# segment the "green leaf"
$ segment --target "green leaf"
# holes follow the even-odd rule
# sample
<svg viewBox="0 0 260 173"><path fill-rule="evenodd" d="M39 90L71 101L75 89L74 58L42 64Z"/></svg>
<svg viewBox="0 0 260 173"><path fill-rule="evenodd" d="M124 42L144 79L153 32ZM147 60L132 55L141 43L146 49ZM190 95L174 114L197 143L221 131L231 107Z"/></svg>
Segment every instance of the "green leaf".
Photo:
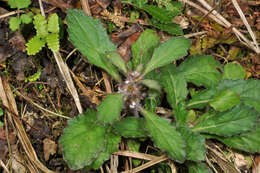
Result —
<svg viewBox="0 0 260 173"><path fill-rule="evenodd" d="M199 162L191 162L187 163L187 164L189 171L189 173L211 173L211 172L205 163Z"/></svg>
<svg viewBox="0 0 260 173"><path fill-rule="evenodd" d="M116 68L109 60L106 56L106 52L116 52L117 50L116 46L110 41L108 36L105 30L102 26L99 20L98 20L86 15L83 11L70 9L67 13L67 21L68 25L69 39L73 44L89 61L91 63L106 70L115 80L121 81L121 78Z"/></svg>
<svg viewBox="0 0 260 173"><path fill-rule="evenodd" d="M254 107L259 113L260 111L260 81L251 79L249 80L235 80L237 81L229 80L224 80L219 83L216 87L209 90L203 91L205 92L200 93L198 97L194 97L188 105L191 106L196 107L196 105L201 105L201 103L205 102L209 102L214 95L216 95L221 92L228 89L233 91L239 95L240 97L240 102L250 107Z"/></svg>
<svg viewBox="0 0 260 173"><path fill-rule="evenodd" d="M187 103L187 108L191 109L194 108L202 108L208 104L212 99L213 96L215 95L216 91L215 89L211 89L207 90L204 90L199 92L192 97L192 99L190 99L188 105Z"/></svg>
<svg viewBox="0 0 260 173"><path fill-rule="evenodd" d="M165 31L170 34L175 35L183 35L183 31L180 25L175 23L169 23L165 24L158 22L160 21L155 20L151 20L151 25L161 30Z"/></svg>
<svg viewBox="0 0 260 173"><path fill-rule="evenodd" d="M26 78L25 77L25 82L29 82L27 81L32 82L33 82L39 79L41 75L41 69L38 69L36 73Z"/></svg>
<svg viewBox="0 0 260 173"><path fill-rule="evenodd" d="M55 52L59 50L60 46L59 41L59 34L57 33L50 33L52 34L48 34L46 38L46 41L49 48L50 49Z"/></svg>
<svg viewBox="0 0 260 173"><path fill-rule="evenodd" d="M155 112L156 110L157 105L159 105L161 101L160 93L153 90L149 90L148 93L148 97L145 98L144 102L145 102L144 104L146 109L151 112Z"/></svg>
<svg viewBox="0 0 260 173"><path fill-rule="evenodd" d="M117 52L109 52L108 54L107 52L107 57L112 63L126 74L128 71L126 65L126 63L122 58Z"/></svg>
<svg viewBox="0 0 260 173"><path fill-rule="evenodd" d="M159 83L160 82L155 81L157 80L144 79L140 81L140 83L146 86L151 89L155 90L159 92L161 91L161 87Z"/></svg>
<svg viewBox="0 0 260 173"><path fill-rule="evenodd" d="M246 73L242 66L239 64L231 63L229 63L224 66L224 70L223 79L230 79L234 80L243 79L245 78Z"/></svg>
<svg viewBox="0 0 260 173"><path fill-rule="evenodd" d="M9 22L9 28L13 31L17 31L15 30L19 29L20 23L21 25L21 20L17 17L10 17Z"/></svg>
<svg viewBox="0 0 260 173"><path fill-rule="evenodd" d="M181 58L187 54L187 51L190 46L190 42L188 39L184 38L170 38L170 39L161 44L158 48L155 49L153 55L151 59L146 65L145 69L143 73L144 75L153 70L157 68L161 67L170 63L176 60Z"/></svg>
<svg viewBox="0 0 260 173"><path fill-rule="evenodd" d="M148 29L146 29L140 36L136 42L132 45L132 56L133 56L131 61L132 61L134 69L135 69L139 66L137 65L143 64L143 65L147 63L150 59L152 57L153 51L156 46L158 46L160 40L155 31Z"/></svg>
<svg viewBox="0 0 260 173"><path fill-rule="evenodd" d="M226 138L216 138L228 146L234 148L242 150L248 152L253 153L260 152L260 127L259 123L255 129L252 128L252 131L248 132L249 133L244 133L238 136L234 136Z"/></svg>
<svg viewBox="0 0 260 173"><path fill-rule="evenodd" d="M103 101L98 107L97 109L98 111L98 118L101 122L106 123L112 123L120 118L121 111L123 107L124 95L122 94L110 94L106 96L106 97Z"/></svg>
<svg viewBox="0 0 260 173"><path fill-rule="evenodd" d="M51 14L48 18L48 24L47 28L48 26L48 31L52 33L59 33L59 19L57 14L55 13Z"/></svg>
<svg viewBox="0 0 260 173"><path fill-rule="evenodd" d="M238 94L231 90L228 89L221 92L214 96L214 97L210 102L209 104L216 110L219 111L225 111L239 104L240 104L240 98Z"/></svg>
<svg viewBox="0 0 260 173"><path fill-rule="evenodd" d="M142 114L145 118L145 127L154 142L156 146L162 150L167 152L171 159L175 160L179 162L184 162L186 153L185 152L185 143L181 136L175 129L173 125L171 125L169 120L162 118L158 117L156 114L149 112L144 109L141 108L141 112Z"/></svg>
<svg viewBox="0 0 260 173"><path fill-rule="evenodd" d="M206 152L205 143L205 139L200 135L191 131L188 127L179 127L181 128L177 128L177 130L182 136L182 137L186 142L186 146L185 151L186 149L187 157L186 155L187 160L198 161L206 160L205 159Z"/></svg>
<svg viewBox="0 0 260 173"><path fill-rule="evenodd" d="M40 51L45 45L45 41L40 39L38 36L34 36L32 39L31 38L27 44L26 42L26 46L27 54L30 55L34 55Z"/></svg>
<svg viewBox="0 0 260 173"><path fill-rule="evenodd" d="M11 8L27 8L31 3L31 1L29 0L8 0L8 4L9 4Z"/></svg>
<svg viewBox="0 0 260 173"><path fill-rule="evenodd" d="M104 151L105 147L105 136L106 128L103 126L98 124L97 121L96 112L92 110L88 110L86 113L70 120L68 126L64 129L64 133L59 141L62 145L64 154L64 158L72 169L79 169L89 165L95 160L100 152Z"/></svg>
<svg viewBox="0 0 260 173"><path fill-rule="evenodd" d="M230 110L223 112L214 113L210 114L208 118L204 120L193 128L193 131L204 133L215 134L221 136L230 136L242 133L248 131L254 127L257 123L258 116L258 112L244 105L238 105Z"/></svg>
<svg viewBox="0 0 260 173"><path fill-rule="evenodd" d="M0 117L3 116L4 113L2 108L0 108Z"/></svg>
<svg viewBox="0 0 260 173"><path fill-rule="evenodd" d="M176 15L175 13L174 15L174 13L170 11L165 9L166 8L161 8L157 6L151 5L143 5L141 8L151 15L154 18L158 20L163 23L170 23Z"/></svg>
<svg viewBox="0 0 260 173"><path fill-rule="evenodd" d="M34 20L33 22L35 30L36 28L37 36L43 38L47 36L48 35L47 26L47 21L44 16L40 15L42 14L38 14L34 16Z"/></svg>
<svg viewBox="0 0 260 173"><path fill-rule="evenodd" d="M22 14L20 18L22 23L27 24L31 23L32 21L32 15L34 14L31 13L27 13L29 14Z"/></svg>
<svg viewBox="0 0 260 173"><path fill-rule="evenodd" d="M131 139L127 139L127 147L130 152L138 152L140 148L141 143L139 141ZM135 167L137 167L142 161L143 160L136 159L132 159L132 162Z"/></svg>
<svg viewBox="0 0 260 173"><path fill-rule="evenodd" d="M178 68L179 71L182 72L188 82L192 82L198 86L213 87L221 80L221 75L217 68L221 68L221 64L217 61L211 56L199 55L195 55L197 56L191 56L181 64Z"/></svg>
<svg viewBox="0 0 260 173"><path fill-rule="evenodd" d="M174 116L176 120L176 124L179 126L186 126L187 124L188 111L187 111L185 106L185 102L181 102L179 103L178 103L174 109Z"/></svg>
<svg viewBox="0 0 260 173"><path fill-rule="evenodd" d="M105 151L104 151L99 154L97 159L93 162L91 166L88 166L94 169L99 169L102 165L104 162L104 161L108 160L110 155L114 152L118 151L118 145L121 139L120 136L115 135L111 133L107 134L105 139L106 143Z"/></svg>
<svg viewBox="0 0 260 173"><path fill-rule="evenodd" d="M167 66L166 66L161 69L162 73L162 79L161 77L163 87L167 93L167 99L170 104L173 107L171 108L175 108L178 104L186 99L188 92L187 88L187 84L184 77L181 73L177 73L176 71L176 67L172 64L171 64Z"/></svg>
<svg viewBox="0 0 260 173"><path fill-rule="evenodd" d="M141 137L146 137L147 135L147 134L144 128L144 119L142 118L130 117L128 117L124 119L117 122L113 125L114 129L113 130L115 133L120 135L121 136L134 138Z"/></svg>

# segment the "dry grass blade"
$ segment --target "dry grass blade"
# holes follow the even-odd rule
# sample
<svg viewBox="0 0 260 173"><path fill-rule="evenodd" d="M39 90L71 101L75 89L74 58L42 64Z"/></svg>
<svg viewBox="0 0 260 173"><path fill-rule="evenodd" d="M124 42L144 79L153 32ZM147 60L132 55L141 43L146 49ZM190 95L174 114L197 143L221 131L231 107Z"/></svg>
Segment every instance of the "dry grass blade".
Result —
<svg viewBox="0 0 260 173"><path fill-rule="evenodd" d="M147 160L153 160L158 158L159 157L148 154L141 153L137 152L123 151L116 151L118 152L114 152L113 154L118 155L129 157L140 159Z"/></svg>
<svg viewBox="0 0 260 173"><path fill-rule="evenodd" d="M46 167L40 162L32 145L23 126L22 122L18 118L14 118L10 113L6 113L8 114L8 118L10 122L13 122L17 131L18 136L19 140L21 143L30 162L37 168L46 173L55 173ZM4 77L0 76L0 97L2 101L4 106L8 107L10 110L16 114L18 114L17 106L12 92L10 87L7 81ZM39 172L37 169L35 172Z"/></svg>
<svg viewBox="0 0 260 173"><path fill-rule="evenodd" d="M156 164L164 161L168 159L169 158L165 155L164 155L162 156L161 156L144 164L138 167L131 170L122 172L123 173L136 173L147 168L152 166Z"/></svg>
<svg viewBox="0 0 260 173"><path fill-rule="evenodd" d="M233 25L228 21L221 15L215 10L204 0L197 0L208 10L206 10L198 5L188 0L178 0L185 3L186 3L191 6L199 10L205 14L212 10L212 14L214 15L209 14L209 18L210 17L218 23L223 26L227 28L228 28L232 27L232 30L234 34L238 37L239 41L248 47L253 50L257 53L260 53L260 50L250 41L238 30L234 27L231 26Z"/></svg>
<svg viewBox="0 0 260 173"><path fill-rule="evenodd" d="M59 52L53 52L56 62L63 77L72 96L74 100L77 107L79 113L81 114L83 111L79 98L77 91L74 85L71 77L70 74L69 70L67 66L64 62Z"/></svg>
<svg viewBox="0 0 260 173"><path fill-rule="evenodd" d="M9 173L9 171L5 164L4 164L2 160L0 160L0 166L8 173Z"/></svg>
<svg viewBox="0 0 260 173"><path fill-rule="evenodd" d="M234 6L239 14L241 18L249 33L255 45L256 49L258 52L259 54L260 52L260 50L257 42L256 39L255 35L252 30L241 9L239 6L238 2L236 0L232 0L232 2Z"/></svg>
<svg viewBox="0 0 260 173"><path fill-rule="evenodd" d="M59 51L55 52L53 50L53 54L55 58L57 64L64 80L65 81L70 92L74 100L79 113L81 114L83 111L79 98L78 94L71 77L70 74L69 69L65 62L63 60ZM41 13L45 18L45 14L42 3L42 0L39 0L39 4Z"/></svg>

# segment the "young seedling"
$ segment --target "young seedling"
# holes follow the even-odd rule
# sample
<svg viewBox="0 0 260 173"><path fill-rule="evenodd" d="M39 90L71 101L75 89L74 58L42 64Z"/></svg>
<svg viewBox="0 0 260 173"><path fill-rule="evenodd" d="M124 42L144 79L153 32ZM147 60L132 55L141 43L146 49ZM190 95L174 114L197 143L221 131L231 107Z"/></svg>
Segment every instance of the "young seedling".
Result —
<svg viewBox="0 0 260 173"><path fill-rule="evenodd" d="M89 109L84 113L70 120L60 139L63 148L64 158L72 169L78 169L86 167L86 169L98 169L109 157L113 152L117 151L121 137L135 139L142 138L151 139L155 147L158 147L161 152L165 152L171 160L185 164L191 172L210 172L204 162L206 153L205 139L216 139L231 147L252 153L260 151L260 125L258 120L260 109L260 81L251 79L244 80L245 74L239 65L233 65L227 64L223 69L222 65L211 56L199 55L189 56L178 66L173 65L173 62L187 55L191 42L185 38L172 38L160 44L155 31L148 29L143 32L137 41L132 47L132 60L126 64L117 53L117 48L110 40L99 20L91 18L78 10L68 10L67 21L70 40L90 63L107 71L118 83L117 93L109 94L95 110ZM156 114L155 109L160 103L162 93L166 93L168 102L174 115L171 121ZM202 89L189 89L187 83L192 83ZM127 114L122 119L121 115L123 109Z"/></svg>

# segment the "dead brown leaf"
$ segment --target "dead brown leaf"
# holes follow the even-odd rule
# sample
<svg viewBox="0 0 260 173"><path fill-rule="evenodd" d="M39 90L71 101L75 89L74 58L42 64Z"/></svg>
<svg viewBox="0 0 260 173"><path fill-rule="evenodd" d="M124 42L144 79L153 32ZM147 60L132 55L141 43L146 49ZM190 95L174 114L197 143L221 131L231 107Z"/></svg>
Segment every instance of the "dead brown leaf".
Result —
<svg viewBox="0 0 260 173"><path fill-rule="evenodd" d="M43 141L43 145L44 157L45 161L49 160L50 155L52 155L56 153L57 149L57 144L53 141L51 139L45 138Z"/></svg>

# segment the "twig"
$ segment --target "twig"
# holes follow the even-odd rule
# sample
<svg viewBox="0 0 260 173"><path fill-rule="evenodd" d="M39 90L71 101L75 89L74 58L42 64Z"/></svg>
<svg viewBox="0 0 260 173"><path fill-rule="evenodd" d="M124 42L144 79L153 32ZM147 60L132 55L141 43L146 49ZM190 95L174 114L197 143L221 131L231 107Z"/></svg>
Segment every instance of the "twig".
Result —
<svg viewBox="0 0 260 173"><path fill-rule="evenodd" d="M169 158L165 155L161 156L144 164L140 166L129 171L125 171L121 173L136 173L142 170L152 166L156 164L164 161L168 159Z"/></svg>
<svg viewBox="0 0 260 173"><path fill-rule="evenodd" d="M232 27L232 30L235 34L236 36L241 38L243 41L242 43L244 44L255 51L256 53L260 53L260 50L259 50L253 45L252 44L243 34L234 27L231 26L233 25L228 21L221 15L215 10L213 10L212 13L227 26L225 27L228 28ZM206 9L210 11L211 9L212 11L212 7L204 0L198 0Z"/></svg>
<svg viewBox="0 0 260 173"><path fill-rule="evenodd" d="M120 155L122 156L135 158L140 159L149 160L153 160L159 157L148 154L141 153L137 152L123 151L118 151L113 153L115 155Z"/></svg>
<svg viewBox="0 0 260 173"><path fill-rule="evenodd" d="M61 56L59 51L55 52L53 50L53 54L57 63L57 64L64 79L71 94L74 100L77 107L79 113L81 114L83 111L80 101L79 96L75 87L72 80L69 70L68 66L65 64Z"/></svg>
<svg viewBox="0 0 260 173"><path fill-rule="evenodd" d="M7 107L1 103L0 102L1 107L8 112L14 116L12 117L16 117L14 118L18 119L22 121L31 128L36 131L37 131L42 135L50 139L52 139L51 136L48 135L43 132L32 125L23 119L18 115Z"/></svg>
<svg viewBox="0 0 260 173"><path fill-rule="evenodd" d="M9 171L1 159L0 160L0 164L4 170L8 173L9 173Z"/></svg>
<svg viewBox="0 0 260 173"><path fill-rule="evenodd" d="M199 10L205 14L208 14L208 10L206 10L198 5L188 0L178 0L185 3ZM211 14L209 14L209 18L210 17L218 23L223 26L226 27L226 25L220 20L215 16Z"/></svg>
<svg viewBox="0 0 260 173"><path fill-rule="evenodd" d="M53 115L67 119L69 119L71 118L63 115L61 115L56 113L42 107L36 103L34 102L29 98L25 96L18 91L16 89L15 93L22 97L22 98L30 103L36 107L44 111Z"/></svg>
<svg viewBox="0 0 260 173"><path fill-rule="evenodd" d="M88 0L80 0L80 2L82 6L84 12L89 16L91 16L92 15L90 9Z"/></svg>
<svg viewBox="0 0 260 173"><path fill-rule="evenodd" d="M207 33L207 31L203 31L194 33L188 34L186 34L182 36L179 37L182 37L189 38L197 36L202 35Z"/></svg>
<svg viewBox="0 0 260 173"><path fill-rule="evenodd" d="M260 53L259 47L257 42L256 39L255 35L252 30L250 26L245 17L245 16L242 11L240 7L239 6L239 5L236 0L232 0L232 2L234 6L239 14L241 18L249 33L255 45L255 46L259 53Z"/></svg>
<svg viewBox="0 0 260 173"><path fill-rule="evenodd" d="M40 8L41 14L41 15L45 17L45 14L42 2L41 0L38 0Z"/></svg>
<svg viewBox="0 0 260 173"><path fill-rule="evenodd" d="M210 17L218 23L223 26L227 28L228 28L232 27L232 30L237 37L241 42L241 43L245 45L256 52L256 53L260 53L260 50L256 47L239 31L234 27L231 26L233 25L228 21L221 15L215 10L213 10L212 13L213 15L210 14L209 17ZM178 0L188 4L189 5L196 8L201 11L205 14L206 14L213 9L205 0L197 0L208 10L206 10L198 5L188 0Z"/></svg>
<svg viewBox="0 0 260 173"><path fill-rule="evenodd" d="M2 15L0 15L0 19L11 16L12 15L20 13L24 13L24 11L22 10L17 10L15 11L9 12Z"/></svg>

